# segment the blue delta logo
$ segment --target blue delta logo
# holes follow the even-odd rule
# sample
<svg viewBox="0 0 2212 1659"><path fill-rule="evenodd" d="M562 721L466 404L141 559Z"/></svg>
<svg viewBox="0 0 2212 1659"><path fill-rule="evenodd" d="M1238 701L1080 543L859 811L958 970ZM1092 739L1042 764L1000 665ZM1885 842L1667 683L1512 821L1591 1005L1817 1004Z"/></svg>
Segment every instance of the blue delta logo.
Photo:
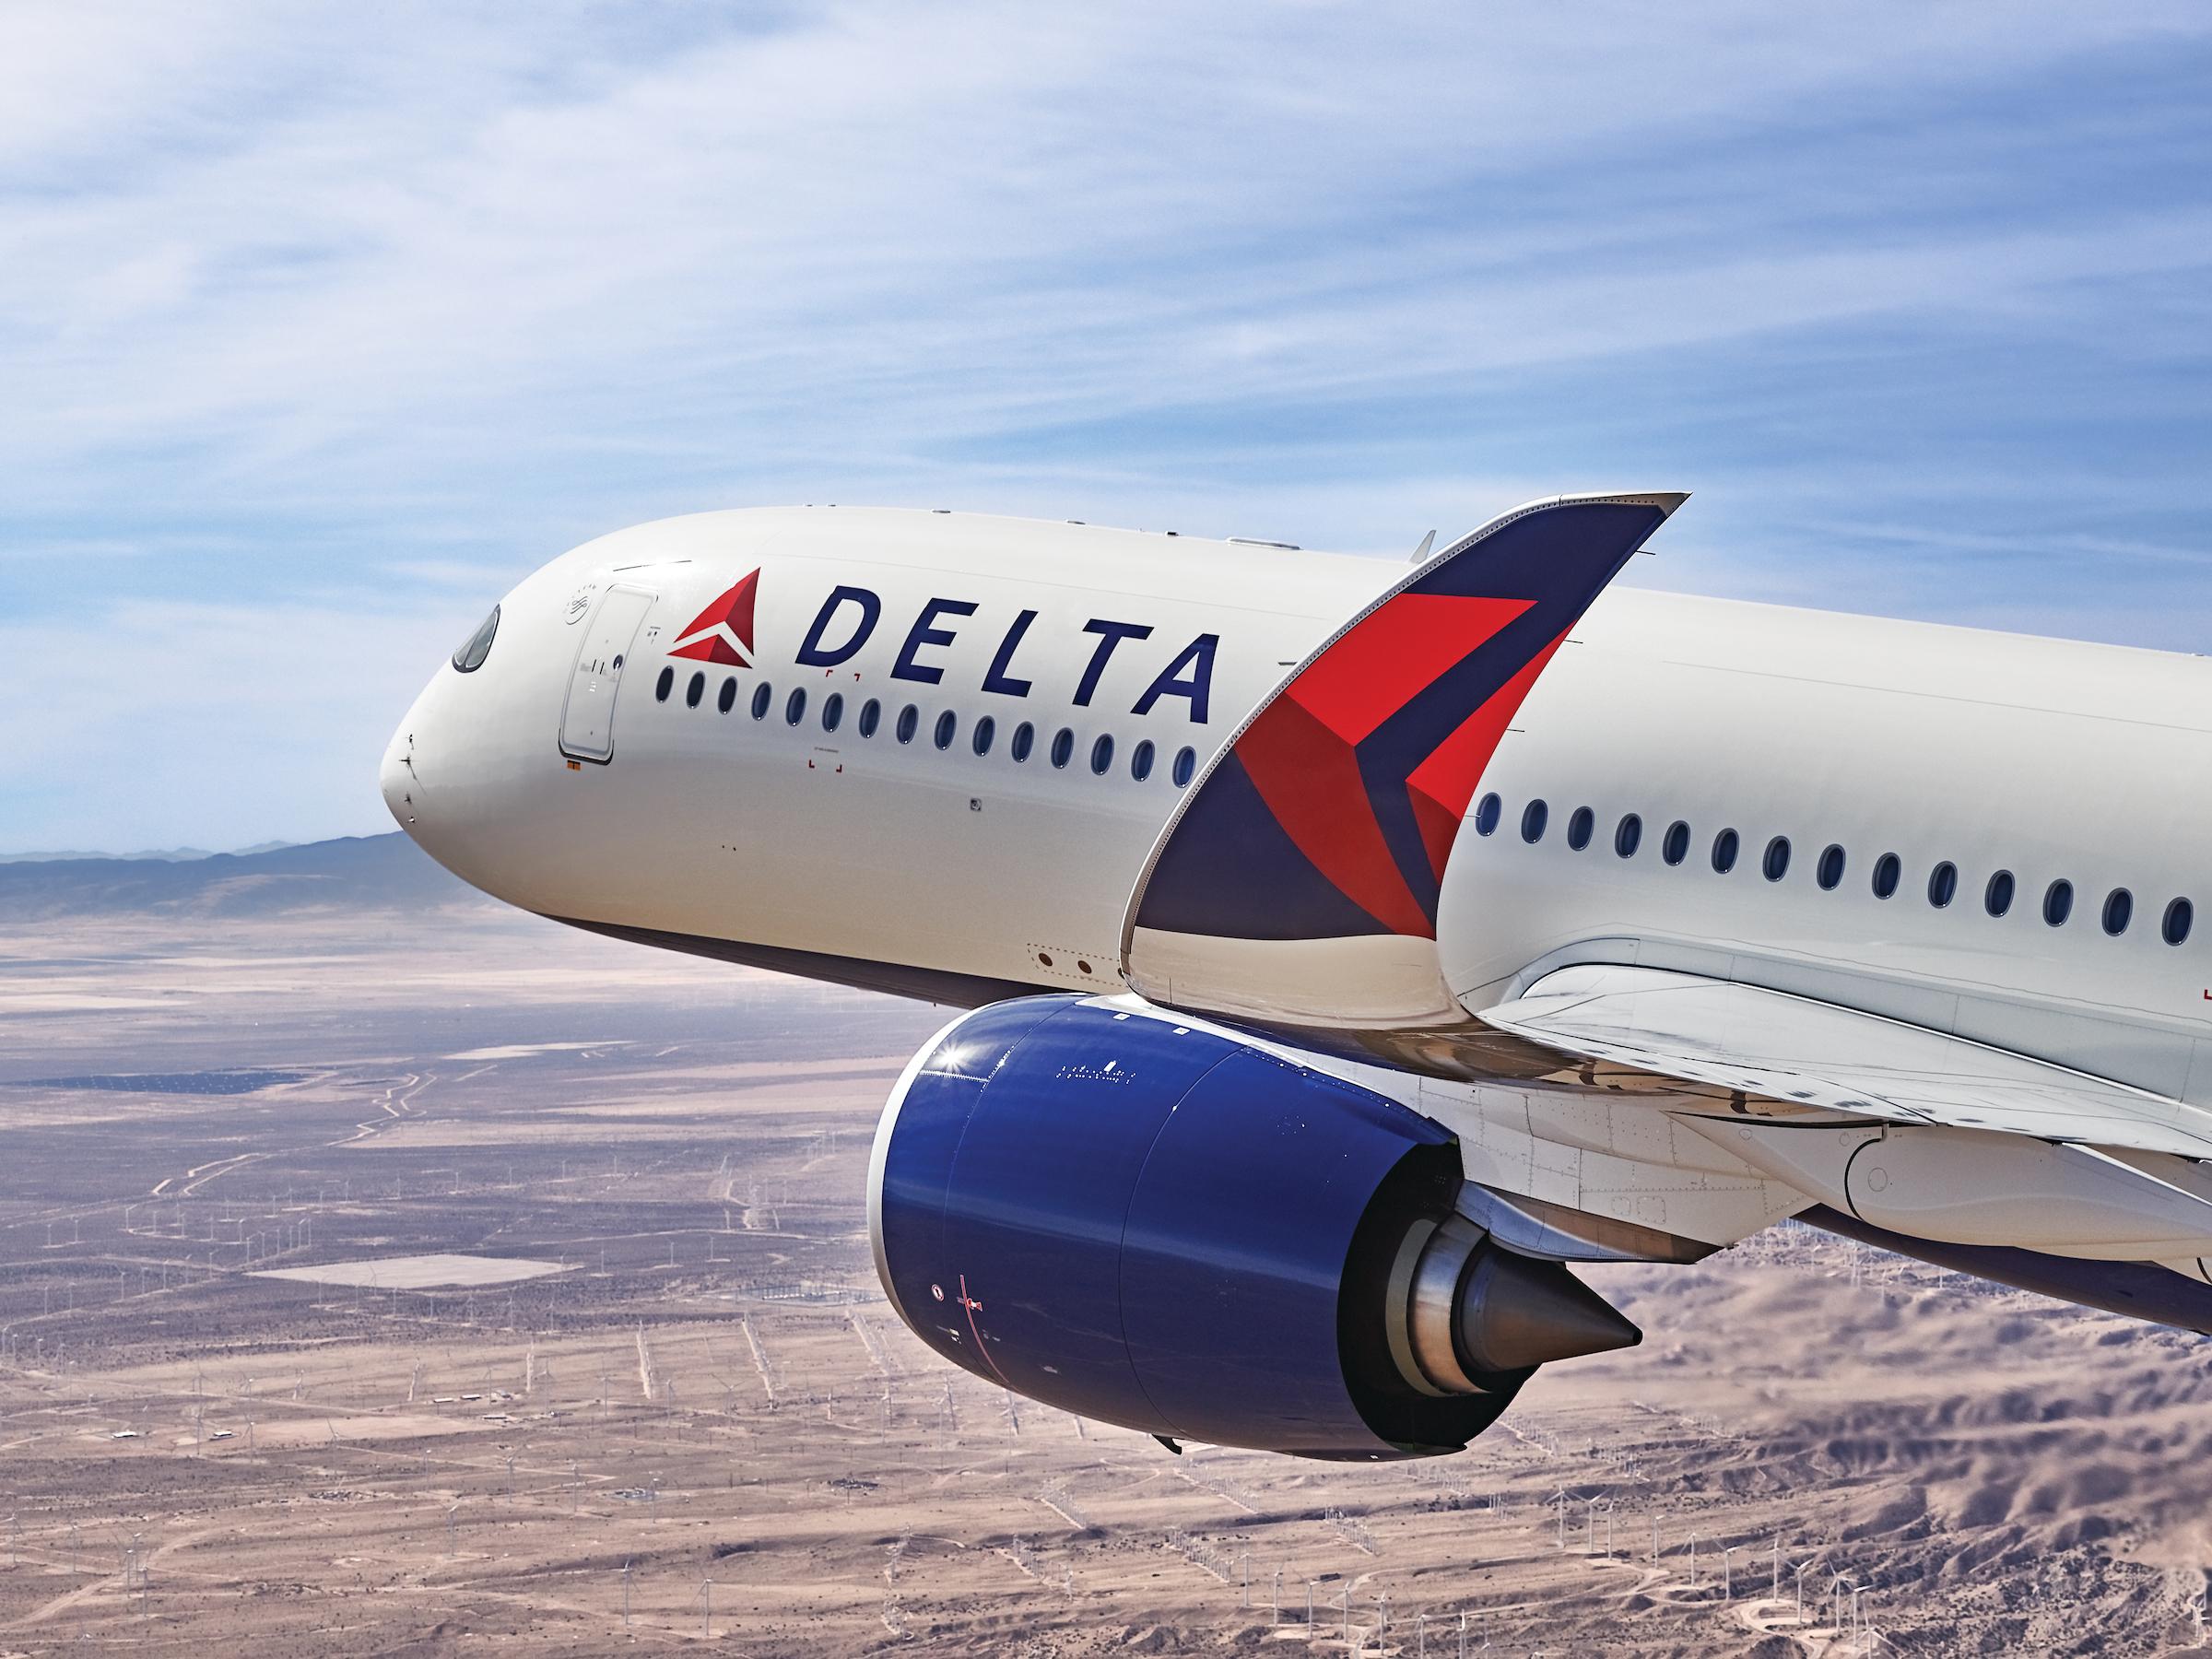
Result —
<svg viewBox="0 0 2212 1659"><path fill-rule="evenodd" d="M833 589L813 619L794 658L799 666L835 667L851 661L869 642L881 619L883 602L875 591L841 583ZM925 655L956 643L959 618L974 616L980 606L973 601L932 597L908 629L889 672L892 678L929 685L942 684L945 667ZM1194 724L1207 722L1211 678L1220 636L1201 632L1152 677L1130 712L1146 716L1164 698L1182 698ZM1075 707L1089 707L1112 659L1124 642L1148 641L1155 631L1149 625L1093 617L1080 629L1096 640L1071 700ZM982 680L982 690L1020 699L1029 696L1034 682L1015 673L1017 658L1040 612L1023 607L1006 627ZM744 590L745 635L749 652L752 577L724 597L727 601ZM712 627L721 601L717 600L686 633ZM702 651L680 648L671 654L702 656L711 661L739 660L708 655Z"/></svg>

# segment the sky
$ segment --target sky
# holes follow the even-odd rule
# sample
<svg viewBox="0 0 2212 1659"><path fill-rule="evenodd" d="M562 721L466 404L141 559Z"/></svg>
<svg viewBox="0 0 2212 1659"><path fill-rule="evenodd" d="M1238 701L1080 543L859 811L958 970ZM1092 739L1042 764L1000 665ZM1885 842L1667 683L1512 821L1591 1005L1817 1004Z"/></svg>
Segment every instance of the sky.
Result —
<svg viewBox="0 0 2212 1659"><path fill-rule="evenodd" d="M387 830L375 763L413 694L508 585L565 547L619 526L696 509L813 500L936 506L1269 538L1401 558L1430 527L1448 538L1530 497L1582 488L1694 490L1633 579L1683 590L2191 650L2212 645L2212 7L2187 3L1488 5L604 4L126 6L0 4L0 654L19 709L0 794L0 849L224 846Z"/></svg>

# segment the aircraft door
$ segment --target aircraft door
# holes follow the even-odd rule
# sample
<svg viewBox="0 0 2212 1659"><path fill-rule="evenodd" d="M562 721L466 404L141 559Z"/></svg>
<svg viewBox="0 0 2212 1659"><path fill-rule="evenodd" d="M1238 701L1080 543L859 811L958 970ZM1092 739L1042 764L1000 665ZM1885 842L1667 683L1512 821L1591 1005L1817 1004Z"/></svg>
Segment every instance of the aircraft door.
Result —
<svg viewBox="0 0 2212 1659"><path fill-rule="evenodd" d="M652 592L618 584L606 590L581 641L563 710L559 739L560 752L573 759L604 764L612 759L615 704L626 665L641 626L655 597Z"/></svg>

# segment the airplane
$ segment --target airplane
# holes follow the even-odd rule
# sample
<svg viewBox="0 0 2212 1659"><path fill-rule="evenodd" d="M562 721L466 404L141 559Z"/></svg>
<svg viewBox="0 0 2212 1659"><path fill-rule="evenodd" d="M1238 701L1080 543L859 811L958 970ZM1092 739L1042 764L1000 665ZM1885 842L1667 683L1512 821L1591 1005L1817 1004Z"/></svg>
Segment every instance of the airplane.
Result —
<svg viewBox="0 0 2212 1659"><path fill-rule="evenodd" d="M2212 970L2193 924L2212 771L2212 665L2191 656L1681 595L1615 582L1685 497L1629 491L1542 499L1404 564L1267 543L930 511L816 507L711 512L618 531L563 554L510 591L414 701L382 759L382 795L406 833L461 878L512 905L615 938L947 1005L959 1013L903 1069L877 1126L865 1194L874 1262L893 1308L945 1359L1031 1398L1159 1437L1358 1461L1451 1453L1492 1424L1539 1366L1641 1340L1570 1263L1692 1263L1790 1218L1990 1280L2212 1334Z"/></svg>

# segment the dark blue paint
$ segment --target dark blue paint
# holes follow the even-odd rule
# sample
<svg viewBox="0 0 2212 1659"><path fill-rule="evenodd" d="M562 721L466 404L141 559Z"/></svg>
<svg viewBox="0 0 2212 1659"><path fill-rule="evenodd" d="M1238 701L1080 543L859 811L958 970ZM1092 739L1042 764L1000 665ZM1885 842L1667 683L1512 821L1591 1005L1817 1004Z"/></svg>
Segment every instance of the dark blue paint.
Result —
<svg viewBox="0 0 2212 1659"><path fill-rule="evenodd" d="M1665 518L1656 506L1576 501L1538 509L1481 537L1456 544L1401 592L1420 594L1524 598L1527 609L1415 695L1357 746L1356 759L1367 802L1392 858L1431 925L1441 893L1406 785L1412 773L1468 719L1567 629ZM1266 837L1253 812L1271 818L1234 747L1202 782L1176 824L1140 897L1137 924L1164 931L1267 940L1341 937L1390 931L1355 905L1281 833ZM1255 860L1253 848L1269 842L1269 856Z"/></svg>
<svg viewBox="0 0 2212 1659"><path fill-rule="evenodd" d="M882 596L861 586L841 584L833 588L811 621L794 658L798 666L835 667L853 659L869 641L882 616ZM1152 679L1131 711L1145 715L1164 697L1184 698L1194 724L1208 719L1211 678L1219 640L1211 633L1199 635ZM956 644L955 631L935 626L940 618L971 618L980 609L977 602L933 596L910 628L889 671L890 677L934 686L944 682L944 667L918 660L920 651ZM1147 641L1155 631L1150 625L1093 618L1081 630L1099 638L1071 700L1076 707L1089 706L1114 651L1123 641ZM1019 611L1000 640L981 682L983 691L1027 698L1034 682L1012 674L1013 659L1040 612L1029 607ZM849 629L840 642L829 643L827 638L841 619Z"/></svg>
<svg viewBox="0 0 2212 1659"><path fill-rule="evenodd" d="M1072 1412L1156 1434L1324 1456L1403 1455L1408 1435L1380 1436L1347 1370L1347 1258L1378 1191L1415 1149L1448 1147L1445 1131L1394 1102L1222 1037L1057 997L1035 997L982 1010L949 1031L905 1091L887 1146L879 1211L889 1288L909 1322L935 1351L981 1376Z"/></svg>
<svg viewBox="0 0 2212 1659"><path fill-rule="evenodd" d="M1012 677L1008 673L1013 656L1029 629L1039 614L1035 609L1024 608L1018 616L1000 642L982 681L982 690L1018 698L1028 696L1032 685L1030 679Z"/></svg>
<svg viewBox="0 0 2212 1659"><path fill-rule="evenodd" d="M799 665L835 666L853 657L867 641L880 618L881 599L873 591L842 584L835 587L818 612L794 658ZM838 609L848 603L859 606L860 615L849 638L841 646L824 647L821 641Z"/></svg>
<svg viewBox="0 0 2212 1659"><path fill-rule="evenodd" d="M1115 647L1124 640L1145 640L1153 632L1150 626L1093 618L1085 623L1082 632L1098 636L1099 641L1081 676L1072 700L1075 707L1088 707Z"/></svg>
<svg viewBox="0 0 2212 1659"><path fill-rule="evenodd" d="M1216 1443L1249 1443L1255 1410L1265 1409L1267 1444L1288 1450L1354 1450L1375 1437L1348 1396L1337 1335L1347 1250L1371 1198L1411 1145L1442 1143L1443 1131L1380 1097L1249 1048L1229 1050L1162 1124L1131 1202L1122 1242L1122 1314L1128 1346L1139 1355L1147 1397L1182 1436Z"/></svg>
<svg viewBox="0 0 2212 1659"><path fill-rule="evenodd" d="M1191 808L1205 815L1204 833L1184 836L1188 816L1167 841L1142 894L1138 924L1206 936L1291 940L1385 934L1389 929L1319 874L1280 824L1233 753L1206 779ZM1295 895L1295 901L1275 906L1253 903L1254 893Z"/></svg>
<svg viewBox="0 0 2212 1659"><path fill-rule="evenodd" d="M1198 636L1160 672L1133 707L1133 714L1147 715L1164 695L1186 698L1192 721L1202 725L1208 721L1211 677L1219 641L1218 635L1205 633Z"/></svg>
<svg viewBox="0 0 2212 1659"><path fill-rule="evenodd" d="M1491 594L1532 599L1533 606L1412 699L1358 747L1359 767L1386 844L1424 912L1434 921L1441 888L1421 835L1405 781L1476 712L1574 623L1591 602L1665 518L1655 507L1606 503L1579 503L1535 512L1503 527L1416 582L1406 591L1425 594Z"/></svg>
<svg viewBox="0 0 2212 1659"><path fill-rule="evenodd" d="M978 606L972 602L933 597L924 606L909 631L890 672L891 677L933 685L942 682L942 667L917 663L916 653L924 647L951 645L956 636L952 630L933 626L940 616L964 617L972 615Z"/></svg>

